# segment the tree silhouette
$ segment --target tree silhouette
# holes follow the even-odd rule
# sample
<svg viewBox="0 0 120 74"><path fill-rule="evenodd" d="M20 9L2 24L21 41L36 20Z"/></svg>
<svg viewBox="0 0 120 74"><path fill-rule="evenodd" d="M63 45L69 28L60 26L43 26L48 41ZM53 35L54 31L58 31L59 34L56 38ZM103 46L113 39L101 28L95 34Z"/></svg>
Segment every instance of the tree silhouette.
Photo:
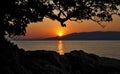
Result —
<svg viewBox="0 0 120 74"><path fill-rule="evenodd" d="M69 20L72 21L90 20L97 22L99 25L101 21L102 22L108 22L112 21L112 15L120 15L120 0L2 0L0 3L0 36L2 36L6 35L6 34L10 36L21 35L25 35L26 31L27 24L32 23L30 22L35 22L39 21L41 22L44 18L45 17L49 18L53 20L58 20L56 21L60 22L61 26L66 27L65 21Z"/></svg>

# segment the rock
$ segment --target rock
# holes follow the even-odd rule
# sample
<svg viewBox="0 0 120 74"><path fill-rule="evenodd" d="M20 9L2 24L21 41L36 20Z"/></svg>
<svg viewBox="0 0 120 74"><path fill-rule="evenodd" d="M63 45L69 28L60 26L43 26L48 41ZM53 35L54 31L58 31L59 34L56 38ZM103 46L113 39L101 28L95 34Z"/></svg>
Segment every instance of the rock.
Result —
<svg viewBox="0 0 120 74"><path fill-rule="evenodd" d="M120 72L120 60L107 58L97 56L97 55L85 53L84 51L76 51L76 50L69 53L67 53L64 55L68 58L69 58L70 65L72 66L72 72L75 74L79 74L77 73L76 72L80 71L80 74L117 74L115 73L119 74Z"/></svg>
<svg viewBox="0 0 120 74"><path fill-rule="evenodd" d="M23 49L19 49L16 44L15 46L13 43L9 42L5 41L7 42L3 42L6 47L4 47L0 46L0 48L2 51L0 53L0 59L1 57L0 64L0 74L120 74L120 60L116 59L114 59L106 57L101 57L94 54L90 54L83 51L82 50L78 51L75 50L68 53L66 53L63 55L59 55L57 52L53 51L47 51L43 50L35 51L26 51ZM0 45L2 44L1 42Z"/></svg>

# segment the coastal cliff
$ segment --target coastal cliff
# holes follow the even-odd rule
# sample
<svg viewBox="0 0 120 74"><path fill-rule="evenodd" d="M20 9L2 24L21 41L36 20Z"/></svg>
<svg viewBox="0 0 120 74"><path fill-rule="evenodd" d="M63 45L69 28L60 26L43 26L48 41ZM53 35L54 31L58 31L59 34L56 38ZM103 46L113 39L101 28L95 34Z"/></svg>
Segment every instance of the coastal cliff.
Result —
<svg viewBox="0 0 120 74"><path fill-rule="evenodd" d="M38 51L26 51L23 49L18 48L18 46L11 43L4 43L5 47L0 47L2 49L4 49L4 51L1 51L0 54L0 59L1 57L0 64L0 74L120 74L120 60L112 58L105 57L101 57L97 55L93 54L87 53L81 50L77 51L75 50L68 53L66 53L63 55L58 55L60 54L54 51L36 50Z"/></svg>

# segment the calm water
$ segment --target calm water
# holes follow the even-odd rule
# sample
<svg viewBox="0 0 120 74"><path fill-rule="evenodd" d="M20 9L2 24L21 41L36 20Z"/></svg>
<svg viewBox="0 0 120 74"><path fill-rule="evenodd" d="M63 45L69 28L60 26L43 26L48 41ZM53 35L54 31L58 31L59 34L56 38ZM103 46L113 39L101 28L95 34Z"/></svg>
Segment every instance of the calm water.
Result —
<svg viewBox="0 0 120 74"><path fill-rule="evenodd" d="M95 40L91 40L89 41L14 41L14 43L19 44L17 45L21 48L24 48L26 50L51 50L59 52L60 54L64 54L65 52L69 52L73 50L84 50L86 52L90 53L94 53L100 56L102 56L114 58L119 58L120 60L120 40L113 41L97 40L99 41Z"/></svg>

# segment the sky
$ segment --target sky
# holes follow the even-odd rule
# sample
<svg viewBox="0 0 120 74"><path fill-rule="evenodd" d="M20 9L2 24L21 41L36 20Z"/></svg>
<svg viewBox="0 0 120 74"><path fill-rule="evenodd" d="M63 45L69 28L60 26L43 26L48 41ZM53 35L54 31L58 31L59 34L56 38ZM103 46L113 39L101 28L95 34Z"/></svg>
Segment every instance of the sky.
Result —
<svg viewBox="0 0 120 74"><path fill-rule="evenodd" d="M33 23L28 24L27 28L26 29L27 31L25 36L21 36L20 38L45 38L58 36L61 32L63 36L64 35L77 32L77 33L81 32L85 32L100 31L120 31L120 17L115 15L113 17L113 21L111 22L102 22L101 24L106 26L107 27L103 28L97 23L90 20L83 20L83 22L81 23L77 23L81 21L75 22L77 21L69 21L69 20L64 23L68 26L64 27L61 27L60 23L58 21L54 21L48 18L44 18L43 22L39 22Z"/></svg>

